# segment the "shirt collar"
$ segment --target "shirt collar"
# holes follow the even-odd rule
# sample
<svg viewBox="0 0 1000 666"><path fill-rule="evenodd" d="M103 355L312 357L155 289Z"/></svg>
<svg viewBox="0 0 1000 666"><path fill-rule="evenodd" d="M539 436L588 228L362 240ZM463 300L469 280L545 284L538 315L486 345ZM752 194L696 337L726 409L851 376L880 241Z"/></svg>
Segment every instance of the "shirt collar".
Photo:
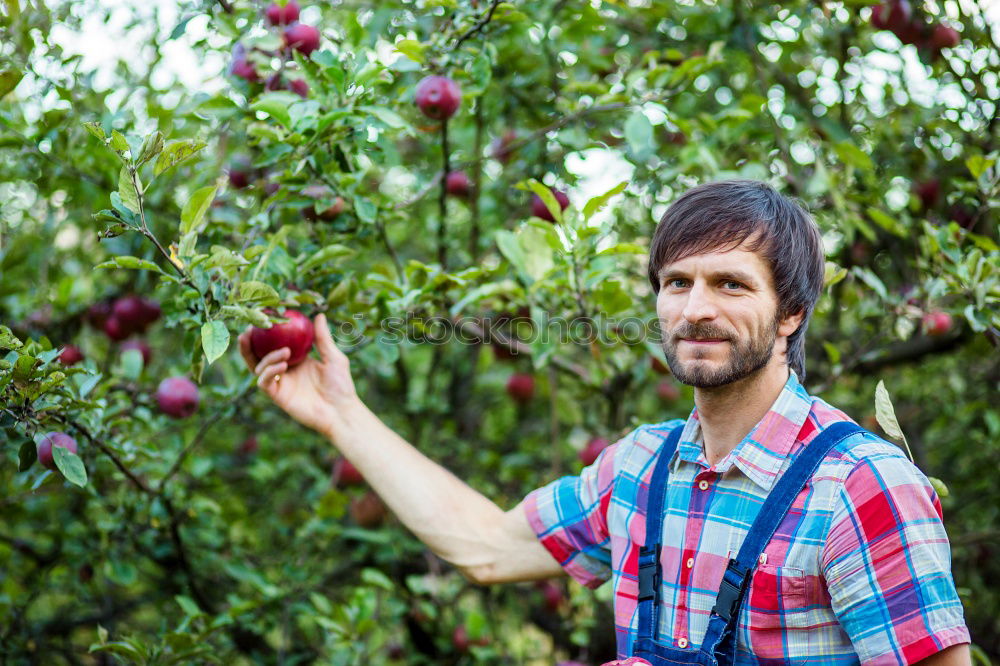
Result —
<svg viewBox="0 0 1000 666"><path fill-rule="evenodd" d="M767 413L742 440L729 455L715 465L715 470L722 475L734 466L765 491L769 492L784 464L810 411L812 402L810 397L799 381L794 370L790 370L788 380ZM703 451L701 428L696 407L690 414L680 438L676 466L682 461L709 467Z"/></svg>

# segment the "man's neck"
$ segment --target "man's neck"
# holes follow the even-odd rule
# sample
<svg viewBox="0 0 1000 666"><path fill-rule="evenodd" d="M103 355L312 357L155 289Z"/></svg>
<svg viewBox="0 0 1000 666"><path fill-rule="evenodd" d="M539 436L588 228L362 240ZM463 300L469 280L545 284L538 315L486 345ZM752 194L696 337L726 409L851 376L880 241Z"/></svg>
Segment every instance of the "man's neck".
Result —
<svg viewBox="0 0 1000 666"><path fill-rule="evenodd" d="M755 375L725 386L710 389L695 388L694 396L702 433L705 455L710 465L714 465L728 455L766 414L772 406L789 378L790 370L784 362L774 360Z"/></svg>

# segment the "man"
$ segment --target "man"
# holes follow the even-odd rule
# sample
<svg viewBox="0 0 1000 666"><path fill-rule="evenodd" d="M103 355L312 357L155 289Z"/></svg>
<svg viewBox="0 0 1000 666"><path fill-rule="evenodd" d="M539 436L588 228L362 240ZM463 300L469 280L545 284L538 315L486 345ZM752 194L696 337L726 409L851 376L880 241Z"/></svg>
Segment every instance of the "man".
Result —
<svg viewBox="0 0 1000 666"><path fill-rule="evenodd" d="M409 445L368 410L355 393L346 356L335 347L322 314L315 321L320 362L311 358L288 372L285 349L254 359L244 332L240 350L263 391L298 421L326 435L360 471L405 525L433 550L478 584L531 580L566 573L590 588L612 579L619 659L636 654L653 663L887 663L969 664L968 634L950 570L950 551L934 489L897 447L859 428L843 413L804 391L804 332L822 288L824 265L819 231L807 212L762 182L724 180L686 191L665 213L652 239L648 269L668 363L677 380L695 387L695 407L688 419L641 426L608 449L577 477L565 477L531 493L507 513Z"/></svg>

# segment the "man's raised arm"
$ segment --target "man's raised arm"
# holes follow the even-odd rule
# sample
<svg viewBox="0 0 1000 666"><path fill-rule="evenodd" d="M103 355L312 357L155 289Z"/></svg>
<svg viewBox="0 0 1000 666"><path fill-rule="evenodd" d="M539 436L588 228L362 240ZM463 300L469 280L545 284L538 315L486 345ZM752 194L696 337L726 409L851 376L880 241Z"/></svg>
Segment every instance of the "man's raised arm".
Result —
<svg viewBox="0 0 1000 666"><path fill-rule="evenodd" d="M335 346L323 314L313 320L320 360L309 357L291 369L287 368L288 348L276 349L258 360L251 347L249 329L239 336L241 354L250 369L258 376L258 386L280 407L302 424L324 434L360 472L402 523L437 555L457 567L469 579L479 583L525 581L562 574L562 568L538 541L520 505L506 512L444 468L426 457L383 423L357 396L346 355Z"/></svg>

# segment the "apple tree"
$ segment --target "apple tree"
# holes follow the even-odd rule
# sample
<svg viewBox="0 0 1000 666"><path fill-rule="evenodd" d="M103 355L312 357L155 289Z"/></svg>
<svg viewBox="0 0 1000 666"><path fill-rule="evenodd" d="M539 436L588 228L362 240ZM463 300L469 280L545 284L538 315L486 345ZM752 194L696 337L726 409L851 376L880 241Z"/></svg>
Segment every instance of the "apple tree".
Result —
<svg viewBox="0 0 1000 666"><path fill-rule="evenodd" d="M1000 658L1000 494L991 476L1000 448L1000 258L997 209L1000 204L1000 26L988 2L614 2L394 0L379 3L225 0L152 4L7 0L0 13L0 571L0 655L10 663L76 663L597 664L614 656L609 585L592 592L563 580L482 588L468 582L408 533L329 443L271 406L234 348L236 334L256 326L261 346L290 339L306 353L312 341L278 329L322 312L352 363L359 393L390 427L506 509L535 487L588 465L602 448L641 423L688 417L693 393L672 379L662 359L644 256L657 218L684 189L712 179L764 179L805 204L823 229L828 281L807 338L807 388L902 447L937 485L953 547L954 569L979 659ZM129 45L110 65L96 67L74 48L84 42Z"/></svg>

